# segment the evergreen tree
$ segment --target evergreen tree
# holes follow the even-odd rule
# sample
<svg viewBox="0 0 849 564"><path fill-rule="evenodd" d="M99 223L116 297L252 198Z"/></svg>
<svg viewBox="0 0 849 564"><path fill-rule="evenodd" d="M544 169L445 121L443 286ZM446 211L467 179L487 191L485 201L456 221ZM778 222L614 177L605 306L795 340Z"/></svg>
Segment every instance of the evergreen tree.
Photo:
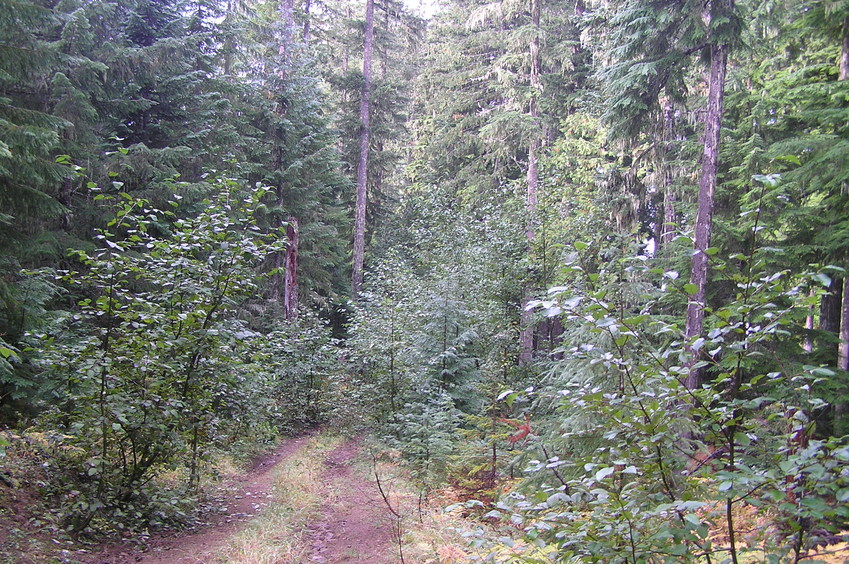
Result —
<svg viewBox="0 0 849 564"><path fill-rule="evenodd" d="M275 187L274 195L268 194L262 213L263 229L275 230L288 226L290 241L297 223L297 272L299 301L309 307L319 307L330 314L350 289L346 265L348 244L343 238L350 225L344 199L350 190L351 181L343 175L343 165L330 119L323 108L329 103L313 64L314 60L294 33L286 43L285 22L278 21L277 3L268 3L261 6L242 51L234 56L233 71L246 77L246 85L238 88L233 97L234 114L242 116L239 134L241 141L237 158L238 173L253 183L259 182ZM273 302L284 297L285 278L295 271L285 267L285 255L276 255L266 267L277 271L270 279L266 295Z"/></svg>
<svg viewBox="0 0 849 564"><path fill-rule="evenodd" d="M690 57L697 52L705 51L710 65L710 72L706 82L707 104L704 120L703 149L694 232L694 252L692 257L691 284L694 289L693 297L688 303L686 322L686 337L694 341L702 332L708 274L708 251L711 246L715 190L717 185L720 131L723 115L723 102L728 51L739 35L741 27L733 2L722 0L704 4L683 2L621 2L613 4L607 20L612 29L608 39L608 56L614 61L600 73L608 99L605 116L615 134L627 137L639 133L647 124L650 113L658 111L662 93L673 99L681 99L686 92L683 81ZM695 388L700 386L702 376L695 351L687 386Z"/></svg>
<svg viewBox="0 0 849 564"><path fill-rule="evenodd" d="M0 353L0 406L5 407L10 401L35 392L34 382L21 362L20 341L25 332L38 324L43 314L42 306L54 292L43 277L22 272L21 267L38 267L44 257L55 258L55 221L65 210L58 200L61 185L73 176L65 158L58 158L61 131L70 124L53 114L45 87L58 63L57 48L50 34L59 21L47 7L34 2L9 0L0 3L0 209Z"/></svg>

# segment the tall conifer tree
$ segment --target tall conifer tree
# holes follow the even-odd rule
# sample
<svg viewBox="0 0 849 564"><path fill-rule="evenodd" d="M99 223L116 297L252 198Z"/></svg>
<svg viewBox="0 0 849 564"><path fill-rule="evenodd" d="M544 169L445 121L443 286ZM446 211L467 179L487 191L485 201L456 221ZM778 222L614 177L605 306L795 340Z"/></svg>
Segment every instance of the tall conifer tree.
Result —
<svg viewBox="0 0 849 564"><path fill-rule="evenodd" d="M352 283L352 292L355 299L359 294L362 287L364 270L368 167L371 128L370 121L372 86L372 61L374 37L374 0L366 0L363 52L363 80L360 98L360 116L359 155L357 167L357 184L355 208Z"/></svg>

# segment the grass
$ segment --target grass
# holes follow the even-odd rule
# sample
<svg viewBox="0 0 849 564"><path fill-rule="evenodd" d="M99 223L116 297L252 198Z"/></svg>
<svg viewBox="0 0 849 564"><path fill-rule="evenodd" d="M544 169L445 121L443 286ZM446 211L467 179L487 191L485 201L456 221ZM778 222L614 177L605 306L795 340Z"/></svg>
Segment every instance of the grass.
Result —
<svg viewBox="0 0 849 564"><path fill-rule="evenodd" d="M306 535L308 525L320 516L323 504L330 498L328 484L321 481L324 461L328 453L340 445L344 439L327 433L323 433L313 438L298 452L287 458L279 467L275 482L272 502L264 511L228 542L228 546L217 553L213 561L219 564L271 564L305 562L309 553ZM376 469L391 506L401 515L401 527L404 555L406 564L451 564L481 560L486 553L476 553L470 548L459 532L477 524L471 523L456 512L446 513L443 508L455 501L449 491L433 496L420 507L418 491L404 470L391 457L376 461L365 452L355 464L355 470L373 482Z"/></svg>
<svg viewBox="0 0 849 564"><path fill-rule="evenodd" d="M315 436L300 450L287 458L278 467L270 503L263 512L232 538L215 556L215 562L231 564L268 564L303 561L308 549L305 536L307 524L318 516L323 498L321 477L324 457L340 443L341 439L327 434Z"/></svg>
<svg viewBox="0 0 849 564"><path fill-rule="evenodd" d="M358 470L374 482L376 473L380 478L381 486L393 510L400 515L402 541L405 563L410 564L452 564L483 560L488 551L478 551L470 547L469 543L462 533L472 534L472 529L480 529L480 524L464 518L459 511L446 512L445 508L460 500L450 488L431 493L427 499L420 500L419 490L399 462L399 456L384 452L382 456L363 461L358 466Z"/></svg>

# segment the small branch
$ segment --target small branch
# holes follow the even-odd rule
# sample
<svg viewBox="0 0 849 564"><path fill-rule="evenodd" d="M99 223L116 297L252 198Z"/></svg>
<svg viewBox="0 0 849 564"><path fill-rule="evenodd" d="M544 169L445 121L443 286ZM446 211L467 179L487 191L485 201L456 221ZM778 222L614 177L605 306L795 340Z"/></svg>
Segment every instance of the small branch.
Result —
<svg viewBox="0 0 849 564"><path fill-rule="evenodd" d="M386 506L390 512L395 518L394 527L394 531L397 542L401 564L405 564L402 538L403 534L402 515L392 506L387 493L383 488L377 468L377 461L376 457L372 452L373 470L378 490Z"/></svg>
<svg viewBox="0 0 849 564"><path fill-rule="evenodd" d="M390 501L387 495L382 486L381 481L375 465L374 474L378 490L385 504L390 512L394 516L398 519L400 519L403 517L392 506Z"/></svg>
<svg viewBox="0 0 849 564"><path fill-rule="evenodd" d="M551 469L553 473L558 480L565 488L565 493L570 496L570 488L568 484L560 474L556 468L552 467ZM550 460L551 458L544 445L540 446L547 460Z"/></svg>

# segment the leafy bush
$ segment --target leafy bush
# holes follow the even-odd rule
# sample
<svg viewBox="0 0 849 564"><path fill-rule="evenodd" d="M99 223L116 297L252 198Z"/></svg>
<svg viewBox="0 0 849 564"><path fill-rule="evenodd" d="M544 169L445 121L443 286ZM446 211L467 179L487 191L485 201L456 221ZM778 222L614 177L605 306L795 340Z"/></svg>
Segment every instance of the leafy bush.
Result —
<svg viewBox="0 0 849 564"><path fill-rule="evenodd" d="M247 343L257 336L232 321L239 303L257 292L255 266L281 246L275 236L261 233L252 214L265 190L248 190L234 181L220 180L209 186L215 192L203 211L188 220L150 207L147 202L121 193L116 199L100 194L97 199L111 201L116 216L96 237L103 247L91 252L77 251L81 271L63 273L62 279L80 298L78 311L33 344L41 350L38 359L45 381L62 382L55 405L43 420L47 426L58 429L57 440L66 447L64 495L67 524L78 531L88 527L95 515L122 521L133 518L163 521L181 517L181 497L148 487L158 469L186 468L186 493L198 487L200 466L211 443L227 435L232 420L256 410L252 400L269 392L268 374L247 370L244 355ZM247 434L261 424L255 420L239 431Z"/></svg>
<svg viewBox="0 0 849 564"><path fill-rule="evenodd" d="M526 532L528 562L536 562L534 552L563 561L643 563L724 560L736 562L747 552L766 553L770 562L798 561L809 548L831 541L849 516L849 449L843 440L818 436L811 417L827 404L819 390L835 372L805 364L799 328L822 283L821 275L767 271L765 257L768 249L714 263L714 270L733 283L737 295L721 306L706 311L706 335L687 342L674 306L693 291L675 272L651 268L647 257L625 250L597 262L589 245L578 243L567 272L573 284L552 290L550 298L536 303L551 315L560 315L570 331L562 351L564 359L552 364L545 387L534 394L539 411L552 410L536 447L547 455L528 464L529 479L524 493L512 493L491 516L507 518ZM689 370L706 369L709 381L697 390L684 385ZM745 525L751 520L764 525L756 529Z"/></svg>

